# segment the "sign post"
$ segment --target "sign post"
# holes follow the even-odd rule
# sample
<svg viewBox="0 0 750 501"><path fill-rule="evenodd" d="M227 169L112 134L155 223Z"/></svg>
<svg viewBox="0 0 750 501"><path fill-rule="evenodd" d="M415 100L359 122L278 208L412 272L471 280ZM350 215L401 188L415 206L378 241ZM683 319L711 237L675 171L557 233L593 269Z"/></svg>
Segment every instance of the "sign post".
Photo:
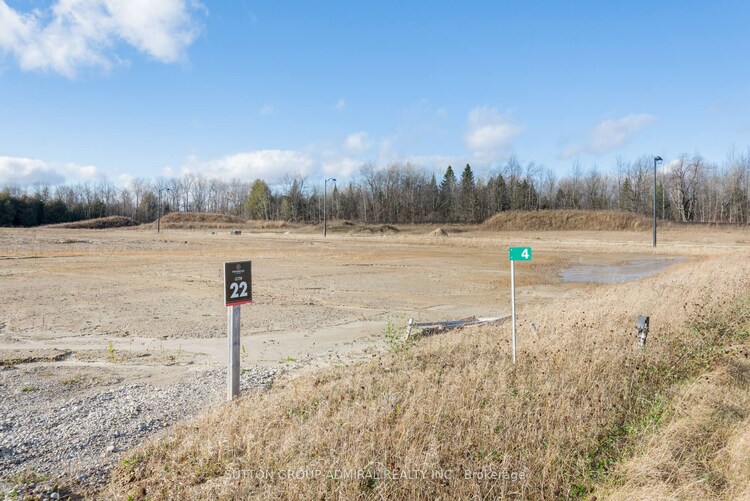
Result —
<svg viewBox="0 0 750 501"><path fill-rule="evenodd" d="M241 261L237 262L224 262L224 296L227 312L228 328L227 326L229 352L228 363L228 391L227 396L230 401L240 395L240 305L252 302L252 284L251 261Z"/></svg>
<svg viewBox="0 0 750 501"><path fill-rule="evenodd" d="M514 265L515 261L531 261L532 257L532 251L531 247L510 247L509 251L509 255L511 267L511 279L512 301L512 361L514 365L516 362L516 318L515 295L515 269Z"/></svg>

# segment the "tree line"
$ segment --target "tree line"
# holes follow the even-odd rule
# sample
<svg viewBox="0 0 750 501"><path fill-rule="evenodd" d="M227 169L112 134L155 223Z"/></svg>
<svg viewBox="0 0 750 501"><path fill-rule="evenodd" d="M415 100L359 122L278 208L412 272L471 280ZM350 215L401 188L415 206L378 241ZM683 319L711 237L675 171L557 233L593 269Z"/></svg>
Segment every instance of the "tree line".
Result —
<svg viewBox="0 0 750 501"><path fill-rule="evenodd" d="M609 173L602 173L595 167L584 172L579 163L574 163L570 173L559 178L550 170L532 162L524 165L514 156L482 177L477 177L470 165L455 169L449 165L441 176L410 164L395 163L382 169L366 162L351 180L328 188L326 195L329 218L361 221L367 223L475 223L504 210L577 209L620 210L651 216L653 208L653 157L645 156L629 161L619 159ZM124 188L107 181L50 187L41 185L25 189L6 187L0 192L0 226L32 226L116 215L128 216L139 222L150 222L156 219L160 200L163 212L218 212L258 220L282 220L305 223L320 223L323 218L323 182L313 182L300 175L287 175L282 182L272 187L260 178L251 183L234 180L209 179L201 175L187 174L180 178L132 179ZM658 170L656 178L656 208L659 219L688 222L749 224L750 220L750 155L732 155L722 164L712 163L697 154L680 156Z"/></svg>

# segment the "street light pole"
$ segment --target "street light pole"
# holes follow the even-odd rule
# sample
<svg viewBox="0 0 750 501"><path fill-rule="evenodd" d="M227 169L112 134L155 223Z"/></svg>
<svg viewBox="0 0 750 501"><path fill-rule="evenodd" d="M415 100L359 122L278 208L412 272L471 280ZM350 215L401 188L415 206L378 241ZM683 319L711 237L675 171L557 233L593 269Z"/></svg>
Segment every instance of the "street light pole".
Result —
<svg viewBox="0 0 750 501"><path fill-rule="evenodd" d="M160 221L162 206L162 192L165 191L171 191L171 189L169 188L159 188L158 191L158 196L157 219L157 232L159 235L160 231Z"/></svg>
<svg viewBox="0 0 750 501"><path fill-rule="evenodd" d="M327 207L326 203L327 197L327 182L330 181L336 182L336 178L326 178L324 181L324 235L324 239L327 235Z"/></svg>
<svg viewBox="0 0 750 501"><path fill-rule="evenodd" d="M657 164L662 162L664 160L659 156L654 156L654 177L653 200L653 247L655 248L657 245L657 232L656 228L657 222L657 211L656 207L657 201L656 197L657 185Z"/></svg>

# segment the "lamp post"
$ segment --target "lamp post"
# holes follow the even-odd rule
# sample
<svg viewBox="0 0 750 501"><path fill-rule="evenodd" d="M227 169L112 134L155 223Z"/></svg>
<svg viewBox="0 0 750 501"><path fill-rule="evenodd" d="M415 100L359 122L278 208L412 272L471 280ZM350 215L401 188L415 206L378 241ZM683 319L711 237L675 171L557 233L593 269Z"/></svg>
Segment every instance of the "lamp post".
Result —
<svg viewBox="0 0 750 501"><path fill-rule="evenodd" d="M171 189L169 188L159 188L158 192L158 196L157 219L157 233L160 233L160 221L162 206L162 192L165 191L171 191Z"/></svg>
<svg viewBox="0 0 750 501"><path fill-rule="evenodd" d="M326 178L324 181L324 239L327 235L327 208L326 204L327 194L327 182L330 181L336 182L336 178Z"/></svg>
<svg viewBox="0 0 750 501"><path fill-rule="evenodd" d="M657 184L657 164L661 163L664 160L659 156L654 156L654 178L653 201L653 247L655 248L657 245L657 234L656 230L657 220L657 211L656 206L657 202L656 198Z"/></svg>

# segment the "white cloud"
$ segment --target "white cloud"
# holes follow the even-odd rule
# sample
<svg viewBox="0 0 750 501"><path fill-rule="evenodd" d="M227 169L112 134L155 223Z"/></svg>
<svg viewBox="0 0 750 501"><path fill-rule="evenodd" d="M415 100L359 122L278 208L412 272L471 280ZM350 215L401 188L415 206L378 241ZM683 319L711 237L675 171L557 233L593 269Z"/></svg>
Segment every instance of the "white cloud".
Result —
<svg viewBox="0 0 750 501"><path fill-rule="evenodd" d="M50 185L55 185L74 182L93 180L101 177L97 168L89 165L81 165L73 163L57 164L50 164L42 160L23 157L0 156L0 185L10 185L24 187L37 184Z"/></svg>
<svg viewBox="0 0 750 501"><path fill-rule="evenodd" d="M524 128L513 121L509 114L499 114L494 108L478 107L471 110L468 116L469 130L465 136L465 146L479 159L485 161L491 161L506 155L511 141L523 132Z"/></svg>
<svg viewBox="0 0 750 501"><path fill-rule="evenodd" d="M53 71L72 79L82 67L99 67L107 70L120 59L115 52L116 44L123 42L161 62L169 63L182 59L185 49L196 39L199 29L192 13L202 7L197 2L185 0L57 0L51 7L22 13L8 6L4 0L0 0L0 50L14 55L23 71Z"/></svg>
<svg viewBox="0 0 750 501"><path fill-rule="evenodd" d="M370 149L372 144L366 131L360 131L348 135L344 141L343 148L353 153L363 153Z"/></svg>
<svg viewBox="0 0 750 501"><path fill-rule="evenodd" d="M225 156L217 159L206 161L200 161L194 157L190 157L182 169L182 173L200 173L206 176L227 179L235 178L246 181L250 181L260 178L271 184L281 182L285 174L298 173L304 176L311 174L316 166L316 162L306 153L292 150L269 149L244 152Z"/></svg>
<svg viewBox="0 0 750 501"><path fill-rule="evenodd" d="M564 159L570 158L580 153L591 153L597 155L607 154L614 151L630 142L636 134L655 120L655 116L648 114L631 114L619 119L603 121L590 131L588 141L582 146L565 149L560 156Z"/></svg>
<svg viewBox="0 0 750 501"><path fill-rule="evenodd" d="M276 108L272 105L268 104L264 104L261 108L260 107L259 114L266 116L274 115L276 112Z"/></svg>
<svg viewBox="0 0 750 501"><path fill-rule="evenodd" d="M320 166L322 173L327 176L332 176L337 178L341 181L346 178L353 176L359 169L363 163L362 161L354 158L346 157L330 157L332 158L323 159Z"/></svg>
<svg viewBox="0 0 750 501"><path fill-rule="evenodd" d="M343 98L342 98L338 100L335 106L336 110L340 111L344 111L346 108L346 104L347 106L346 100Z"/></svg>

